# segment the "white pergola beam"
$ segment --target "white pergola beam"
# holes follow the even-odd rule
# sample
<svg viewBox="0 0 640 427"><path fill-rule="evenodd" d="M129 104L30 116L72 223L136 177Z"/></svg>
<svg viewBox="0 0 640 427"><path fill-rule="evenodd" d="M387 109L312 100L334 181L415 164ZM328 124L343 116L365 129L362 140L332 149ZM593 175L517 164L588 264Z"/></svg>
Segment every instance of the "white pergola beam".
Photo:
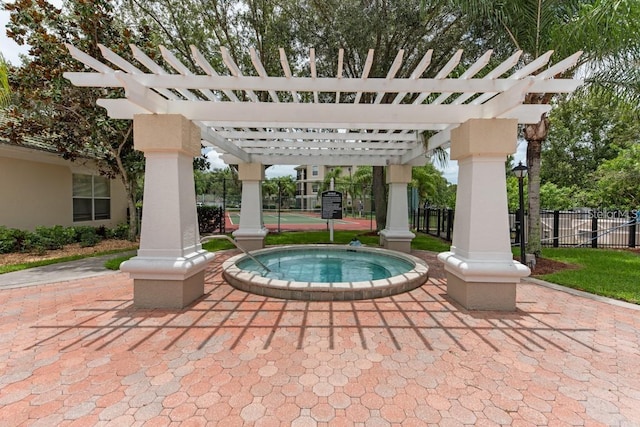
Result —
<svg viewBox="0 0 640 427"><path fill-rule="evenodd" d="M176 71L182 75L187 76L191 76L195 74L179 60L174 54L167 50L164 46L160 45L159 47L162 55L166 62L173 67ZM220 100L219 96L214 93L208 89L198 89L207 99L218 102Z"/></svg>
<svg viewBox="0 0 640 427"><path fill-rule="evenodd" d="M359 104L357 109L353 104L309 104L261 103L257 104L245 103L216 103L204 101L197 102L181 100L177 101L167 100L167 114L181 114L191 120L200 121L214 121L220 127L228 127L241 128L245 127L335 129L440 130L446 128L448 123L461 123L471 118L493 118L485 116L485 107L481 105L394 105L395 109L389 108L392 104ZM133 119L124 114L129 108L124 106L132 101L124 99L108 99L100 105L109 106L109 113L112 118ZM520 123L535 123L540 119L532 120L530 111L539 111L536 105L521 105L508 115L512 118L518 118Z"/></svg>
<svg viewBox="0 0 640 427"><path fill-rule="evenodd" d="M390 80L374 78L362 79L307 78L303 77L288 80L282 77L269 77L265 78L246 76L239 78L227 76L213 76L195 75L191 76L142 74L134 77L142 85L153 88L239 90L246 91L250 90L265 91L273 90L280 91L313 92L384 92L439 93L487 92L493 95L507 90L517 83L517 79L471 79L467 80L453 79L420 79L416 80L402 79L394 79ZM79 86L92 87L123 87L113 74L73 72L65 72L64 76ZM583 82L575 79L537 79L530 88L533 93L570 93Z"/></svg>
<svg viewBox="0 0 640 427"><path fill-rule="evenodd" d="M138 105L149 113L160 114L166 114L168 111L168 100L154 92L149 88L139 84L130 74L118 71L115 74L118 79L122 82L125 89L125 94L128 100L133 103Z"/></svg>
<svg viewBox="0 0 640 427"><path fill-rule="evenodd" d="M284 48L279 48L280 63L286 78L288 79L292 79L292 75L289 63ZM299 96L297 92L291 91L293 102L299 102Z"/></svg>
<svg viewBox="0 0 640 427"><path fill-rule="evenodd" d="M473 77L479 72L488 64L492 54L494 50L488 50L470 67L458 78L462 80L467 80ZM440 104L454 94L451 93L443 93L431 103L435 104Z"/></svg>
<svg viewBox="0 0 640 427"><path fill-rule="evenodd" d="M134 45L130 43L130 47L135 58L142 64L156 75L170 76L167 71L145 54L141 49ZM188 90L190 88L159 88L162 89L174 89L184 97L188 100L198 100L198 97L196 96ZM147 87L152 87L152 86L139 81L140 84ZM143 75L135 75L136 80ZM183 77L181 76L173 76L176 77Z"/></svg>
<svg viewBox="0 0 640 427"><path fill-rule="evenodd" d="M74 46L70 44L65 43L65 45L69 51L72 57L85 65L90 68L101 73L107 73L111 74L115 71L101 62L95 59L89 55L78 49Z"/></svg>
<svg viewBox="0 0 640 427"><path fill-rule="evenodd" d="M282 148L289 149L303 149L311 147L327 149L371 150L405 150L415 148L415 143L402 143L398 142L394 143L382 142L354 142L348 145L341 141L316 141L310 142L273 140L269 141L254 141L241 140L233 142L235 145L249 152L249 149Z"/></svg>
<svg viewBox="0 0 640 427"><path fill-rule="evenodd" d="M533 61L522 68L513 73L510 79L519 79L530 75L534 73L538 70L546 65L549 61L554 50L549 50L539 57Z"/></svg>
<svg viewBox="0 0 640 427"><path fill-rule="evenodd" d="M207 75L217 77L218 73L213 68L199 50L193 45L190 46L193 59L198 65ZM240 102L236 95L230 90L223 90L222 92L228 97L230 101L236 102Z"/></svg>
<svg viewBox="0 0 640 427"><path fill-rule="evenodd" d="M311 78L315 80L317 77L316 65L315 50L316 49L312 48L310 50L310 68ZM319 103L319 98L318 93L315 89L313 92L314 101L315 103Z"/></svg>
<svg viewBox="0 0 640 427"><path fill-rule="evenodd" d="M412 142L418 141L416 133L380 133L376 134L364 132L314 132L293 131L289 132L277 131L264 131L260 132L256 131L217 131L221 136L228 139L252 141L253 140L313 140L320 141L325 140L353 142L358 141Z"/></svg>
<svg viewBox="0 0 640 427"><path fill-rule="evenodd" d="M364 65L362 74L361 79L365 80L367 79L373 63L374 55L374 49L369 49L366 60ZM362 92L357 92L355 97L354 104L356 104L360 103L361 95L362 97Z"/></svg>
<svg viewBox="0 0 640 427"><path fill-rule="evenodd" d="M195 47L191 46L192 58L205 74L195 74L171 52L160 45L160 51L165 61L177 74L171 74L136 46L130 45L135 59L150 71L145 72L104 46L99 45L103 58L122 71L117 71L72 46L67 46L72 56L96 72L73 72L64 74L75 86L124 87L126 99L98 99L111 118L132 119L135 114L180 114L200 127L204 144L217 148L228 161L271 164L400 165L422 165L427 161L426 152L450 143L451 130L470 119L515 118L522 124L538 122L542 114L549 111L550 105L522 105L527 93L558 93L574 91L582 82L578 80L554 78L577 64L581 51L546 68L552 52L547 52L504 78L505 74L517 64L523 52L517 52L479 78L473 78L487 66L492 52L486 52L457 78L447 77L459 64L463 52L459 49L433 78L420 78L431 62L432 50L427 52L408 78L396 78L403 61L403 51L398 52L385 78L369 78L375 52L369 49L360 78L344 78L344 49L338 51L336 76L317 77L315 50L309 50L310 77L293 77L284 49L278 49L284 77L268 75L255 50L250 50L251 59L258 76L244 76L227 48L221 47L222 60L232 75L220 75ZM341 93L355 93L355 103L340 104ZM419 133L426 130L437 131L424 146ZM396 94L391 104L379 104L387 93ZM260 102L256 92L270 93L270 102ZM313 93L313 102L301 102L303 92ZM331 94L331 102L319 102L319 93ZM372 95L372 104L362 104L361 100L364 93ZM416 97L411 104L402 104L408 93ZM243 91L252 103L235 95ZM432 94L438 95L427 104L422 104ZM283 95L291 92L293 102ZM229 99L221 102L222 93ZM447 100L458 93L452 101Z"/></svg>
<svg viewBox="0 0 640 427"><path fill-rule="evenodd" d="M501 76L516 65L519 59L522 54L522 50L516 52L483 77L484 80L495 79ZM478 92L465 92L456 98L452 103L453 104L458 105L463 103L476 94Z"/></svg>
<svg viewBox="0 0 640 427"><path fill-rule="evenodd" d="M427 143L427 153L450 142L451 136L451 130L457 126L451 126L441 131L430 137Z"/></svg>
<svg viewBox="0 0 640 427"><path fill-rule="evenodd" d="M259 155L251 155L252 161L264 164L299 165L323 165L346 166L385 166L389 164L399 164L400 160L399 156L390 157L386 156L356 155L351 156L343 155L338 156L330 155L320 155L298 154L271 156L267 154Z"/></svg>
<svg viewBox="0 0 640 427"><path fill-rule="evenodd" d="M542 72L535 77L538 79L549 79L554 77L575 66L582 55L584 51L579 51L557 63Z"/></svg>
<svg viewBox="0 0 640 427"><path fill-rule="evenodd" d="M196 124L201 128L201 138L214 146L219 148L225 152L232 155L246 163L251 163L252 159L250 155L240 148L231 142L221 137L208 127L197 121Z"/></svg>
<svg viewBox="0 0 640 427"><path fill-rule="evenodd" d="M348 148L344 146L331 148L314 146L298 147L294 148L290 147L269 148L268 155L276 156L293 154L298 155L310 155L308 156L323 155L342 156L355 155L378 156L384 157L395 156L400 156L405 154L406 150L402 149L383 149L379 150L363 149L358 149L351 147ZM255 154L259 155L264 153L263 147L244 147L243 149L246 153L254 155Z"/></svg>
<svg viewBox="0 0 640 427"><path fill-rule="evenodd" d="M239 68L231 56L229 50L225 47L221 46L220 48L223 61L229 70L233 78L236 78L237 81L239 76L245 78ZM249 99L254 102L259 102L257 95L250 89L244 89ZM223 89L234 89L232 88L220 88ZM216 78L220 78L224 76L220 76Z"/></svg>
<svg viewBox="0 0 640 427"><path fill-rule="evenodd" d="M411 74L408 80L416 80L420 78L426 69L429 65L431 61L433 51L431 48L423 57L419 63ZM404 98L408 92L399 92L391 104L399 104Z"/></svg>
<svg viewBox="0 0 640 427"><path fill-rule="evenodd" d="M268 76L264 67L255 49L252 46L250 49L250 55L252 63L258 74L261 78L265 78ZM273 102L280 102L279 98L277 94L274 90L269 90L268 92Z"/></svg>
<svg viewBox="0 0 640 427"><path fill-rule="evenodd" d="M502 117L503 115L519 106L523 103L525 96L533 82L531 77L518 81L518 83L508 90L501 93L482 105L484 109L483 115L486 117Z"/></svg>
<svg viewBox="0 0 640 427"><path fill-rule="evenodd" d="M395 76L399 70L402 65L402 62L404 54L404 50L400 49L397 54L390 68L386 77L387 80L392 80ZM375 98L374 103L377 104L381 102L386 92L379 92Z"/></svg>

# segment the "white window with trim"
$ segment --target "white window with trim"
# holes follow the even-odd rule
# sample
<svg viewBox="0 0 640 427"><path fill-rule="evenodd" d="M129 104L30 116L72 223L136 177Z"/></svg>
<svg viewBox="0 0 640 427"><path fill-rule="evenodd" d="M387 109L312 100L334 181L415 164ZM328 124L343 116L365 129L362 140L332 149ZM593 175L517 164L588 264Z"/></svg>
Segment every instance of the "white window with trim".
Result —
<svg viewBox="0 0 640 427"><path fill-rule="evenodd" d="M104 177L91 175L79 174L73 174L73 221L76 222L111 219L110 204L111 200L110 195L110 180Z"/></svg>
<svg viewBox="0 0 640 427"><path fill-rule="evenodd" d="M312 176L318 176L318 166L316 165L312 165Z"/></svg>
<svg viewBox="0 0 640 427"><path fill-rule="evenodd" d="M317 193L319 189L319 184L312 184L312 193Z"/></svg>

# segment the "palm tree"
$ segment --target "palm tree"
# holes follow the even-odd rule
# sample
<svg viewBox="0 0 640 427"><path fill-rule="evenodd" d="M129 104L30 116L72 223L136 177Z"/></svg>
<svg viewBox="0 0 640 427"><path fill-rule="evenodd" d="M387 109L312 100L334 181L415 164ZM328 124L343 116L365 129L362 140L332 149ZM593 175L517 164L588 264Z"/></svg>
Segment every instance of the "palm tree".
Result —
<svg viewBox="0 0 640 427"><path fill-rule="evenodd" d="M523 50L523 60L528 63L552 50L556 58L562 59L578 51L583 51L577 66L560 77L586 77L587 83L605 88L615 88L619 92L638 99L638 61L640 49L640 3L636 0L513 0L502 2L491 0L452 0L473 22L477 34L482 34L486 42L509 53L516 49ZM525 125L523 129L523 135L527 142L528 189L529 199L529 233L528 252L539 255L541 250L540 233L540 166L541 146L548 136L549 122L547 116L543 115L538 123ZM543 93L531 93L526 96L525 104L551 104L553 94Z"/></svg>
<svg viewBox="0 0 640 427"><path fill-rule="evenodd" d="M8 80L8 68L7 63L3 56L0 53L0 108L8 105L10 98L10 90Z"/></svg>

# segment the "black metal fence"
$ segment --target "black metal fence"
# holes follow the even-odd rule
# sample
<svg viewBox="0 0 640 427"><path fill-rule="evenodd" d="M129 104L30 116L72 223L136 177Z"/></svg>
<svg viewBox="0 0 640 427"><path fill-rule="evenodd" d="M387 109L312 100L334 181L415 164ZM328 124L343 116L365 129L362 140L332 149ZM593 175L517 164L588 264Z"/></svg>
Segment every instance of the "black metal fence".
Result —
<svg viewBox="0 0 640 427"><path fill-rule="evenodd" d="M202 234L216 233L223 234L225 233L225 210L223 207L209 206L197 206L197 211L199 228L199 232Z"/></svg>
<svg viewBox="0 0 640 427"><path fill-rule="evenodd" d="M556 247L579 246L597 248L621 248L625 247L634 248L640 243L640 225L637 211L615 210L585 210L581 211L541 211L541 240L543 246Z"/></svg>
<svg viewBox="0 0 640 427"><path fill-rule="evenodd" d="M452 239L453 230L454 210L446 208L429 208L423 209L419 208L414 211L412 219L412 228L420 232L439 237L449 241Z"/></svg>
<svg viewBox="0 0 640 427"><path fill-rule="evenodd" d="M640 212L635 210L584 209L577 211L541 211L541 244L546 247L580 247L603 248L635 248L640 246ZM450 241L452 237L454 213L453 209L431 208L414 210L412 217L413 228L418 231ZM519 244L520 226L517 213L509 213L509 225L512 244ZM525 228L525 240L528 239L526 226ZM524 224L528 224L526 214Z"/></svg>

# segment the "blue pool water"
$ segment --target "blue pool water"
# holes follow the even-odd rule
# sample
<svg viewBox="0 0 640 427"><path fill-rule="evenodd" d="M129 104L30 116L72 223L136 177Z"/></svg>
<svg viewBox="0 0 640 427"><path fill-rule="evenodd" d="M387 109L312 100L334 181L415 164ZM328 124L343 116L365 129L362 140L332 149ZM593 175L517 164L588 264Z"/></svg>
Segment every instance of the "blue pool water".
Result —
<svg viewBox="0 0 640 427"><path fill-rule="evenodd" d="M249 258L240 261L236 264L241 270L257 272L262 275L288 281L333 283L338 282L352 282L378 280L400 275L412 270L414 266L411 262L387 255L369 252L361 252L345 249L311 249L272 251L267 253L255 255L258 260L268 267L271 273L267 273L264 268Z"/></svg>

